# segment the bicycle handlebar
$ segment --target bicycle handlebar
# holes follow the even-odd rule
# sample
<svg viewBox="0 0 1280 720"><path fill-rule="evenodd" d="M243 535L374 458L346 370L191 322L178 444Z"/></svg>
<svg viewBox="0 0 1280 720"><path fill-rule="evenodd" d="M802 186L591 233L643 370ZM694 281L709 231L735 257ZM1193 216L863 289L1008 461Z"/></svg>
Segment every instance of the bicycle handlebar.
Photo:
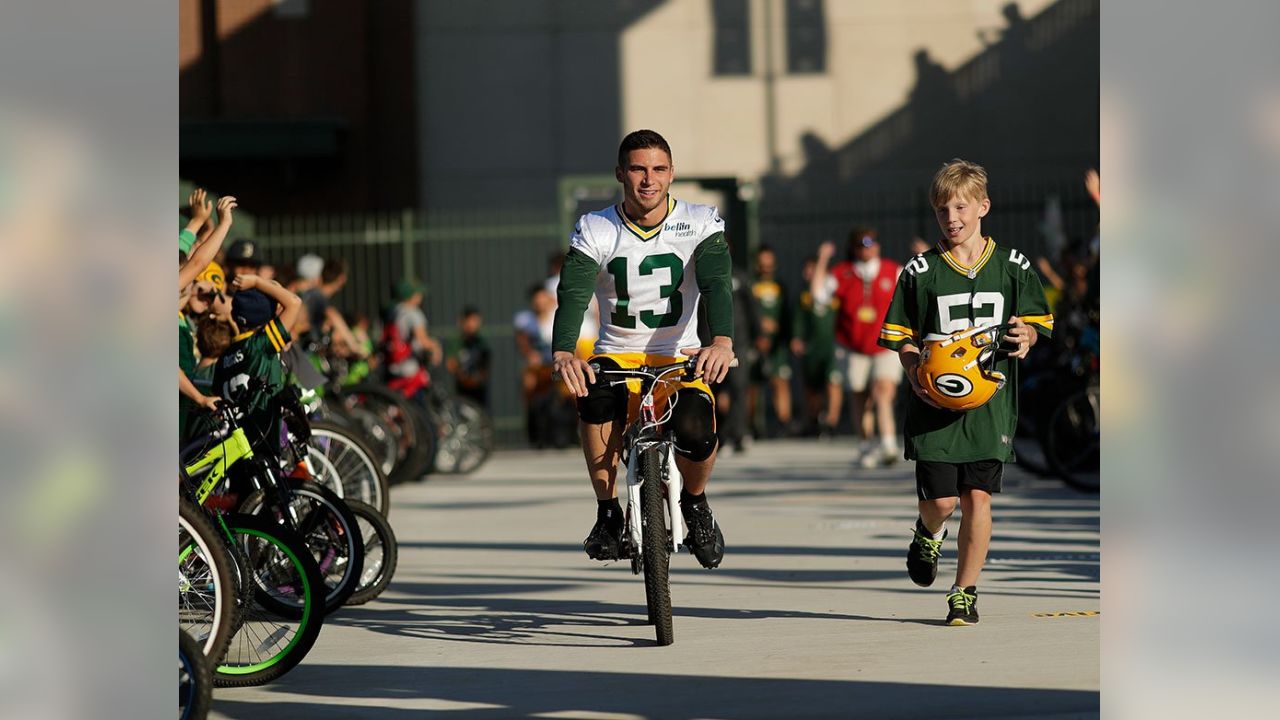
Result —
<svg viewBox="0 0 1280 720"><path fill-rule="evenodd" d="M656 377L675 370L683 370L691 373L696 367L697 356L692 356L686 360L662 366L642 366L635 368L602 368L599 363L588 363L592 370L597 374L616 375L636 375ZM740 361L736 357L728 363L731 368L738 367Z"/></svg>

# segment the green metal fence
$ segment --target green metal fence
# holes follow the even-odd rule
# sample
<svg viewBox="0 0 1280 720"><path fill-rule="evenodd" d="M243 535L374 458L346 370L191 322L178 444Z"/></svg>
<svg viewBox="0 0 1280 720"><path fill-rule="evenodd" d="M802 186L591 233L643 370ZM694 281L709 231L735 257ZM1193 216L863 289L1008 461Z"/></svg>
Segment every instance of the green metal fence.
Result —
<svg viewBox="0 0 1280 720"><path fill-rule="evenodd" d="M464 305L475 305L485 317L483 332L494 350L489 402L502 444L517 444L523 436L524 421L519 389L519 368L511 325L514 314L527 306L527 288L546 279L547 258L563 246L557 217L552 213L542 216L497 212L457 214L423 214L407 211L389 214L282 217L259 217L255 232L269 262L281 269L292 267L299 256L312 252L327 258L342 258L348 266L349 283L334 301L345 313L365 315L376 324L390 303L393 285L406 276L424 282L429 287L424 305L432 335L447 341L457 337L457 318Z"/></svg>

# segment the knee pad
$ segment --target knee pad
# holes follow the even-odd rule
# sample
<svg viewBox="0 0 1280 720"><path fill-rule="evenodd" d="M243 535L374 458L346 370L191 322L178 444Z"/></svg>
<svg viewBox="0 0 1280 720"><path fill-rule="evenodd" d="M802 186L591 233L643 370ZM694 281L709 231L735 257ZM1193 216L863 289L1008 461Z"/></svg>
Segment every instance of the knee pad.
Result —
<svg viewBox="0 0 1280 720"><path fill-rule="evenodd" d="M676 453L697 463L710 457L717 444L713 403L710 397L701 391L685 389L677 393L678 399L672 413L670 424L674 432Z"/></svg>
<svg viewBox="0 0 1280 720"><path fill-rule="evenodd" d="M597 376L597 383L588 387L588 396L577 399L578 416L583 422L589 424L601 424L621 419L625 423L628 399L625 385L621 385L616 388L608 386L602 377ZM604 367L617 369L617 364L605 357L598 361Z"/></svg>

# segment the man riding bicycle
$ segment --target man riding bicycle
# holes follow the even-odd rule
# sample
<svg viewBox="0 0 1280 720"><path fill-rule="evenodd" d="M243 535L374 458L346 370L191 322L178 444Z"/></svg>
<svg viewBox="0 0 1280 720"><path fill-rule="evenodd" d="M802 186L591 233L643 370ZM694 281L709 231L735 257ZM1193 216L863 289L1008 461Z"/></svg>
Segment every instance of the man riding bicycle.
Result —
<svg viewBox="0 0 1280 720"><path fill-rule="evenodd" d="M582 216L577 222L561 272L553 334L553 367L577 399L580 435L590 477L598 502L597 521L583 544L589 558L600 560L619 559L624 520L616 492L617 468L625 425L636 413L636 399L625 384L599 383L588 361L605 368L629 368L678 362L682 356L696 356L695 380L666 384L654 394L659 407L674 403L666 425L674 431L677 466L684 482L679 505L690 532L684 543L704 567L716 568L724 555L724 539L704 494L716 455L715 400L707 384L723 381L734 358L732 349L733 317L730 258L722 221L714 207L678 202L667 193L675 176L670 147L658 133L642 129L625 136L620 146L615 174L623 189L623 203ZM574 354L583 315L594 292L600 308L601 328L594 355L586 362ZM705 297L710 344L701 348L698 333L698 300Z"/></svg>

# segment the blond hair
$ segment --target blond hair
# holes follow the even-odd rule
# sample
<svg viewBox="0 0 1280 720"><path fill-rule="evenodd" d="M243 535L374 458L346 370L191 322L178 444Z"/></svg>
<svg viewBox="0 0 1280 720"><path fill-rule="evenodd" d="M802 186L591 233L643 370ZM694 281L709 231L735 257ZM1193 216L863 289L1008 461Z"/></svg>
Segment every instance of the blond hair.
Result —
<svg viewBox="0 0 1280 720"><path fill-rule="evenodd" d="M944 164L934 177L930 188L930 203L935 208L945 205L951 198L961 197L975 201L987 199L987 174L984 168L974 163L957 158Z"/></svg>

